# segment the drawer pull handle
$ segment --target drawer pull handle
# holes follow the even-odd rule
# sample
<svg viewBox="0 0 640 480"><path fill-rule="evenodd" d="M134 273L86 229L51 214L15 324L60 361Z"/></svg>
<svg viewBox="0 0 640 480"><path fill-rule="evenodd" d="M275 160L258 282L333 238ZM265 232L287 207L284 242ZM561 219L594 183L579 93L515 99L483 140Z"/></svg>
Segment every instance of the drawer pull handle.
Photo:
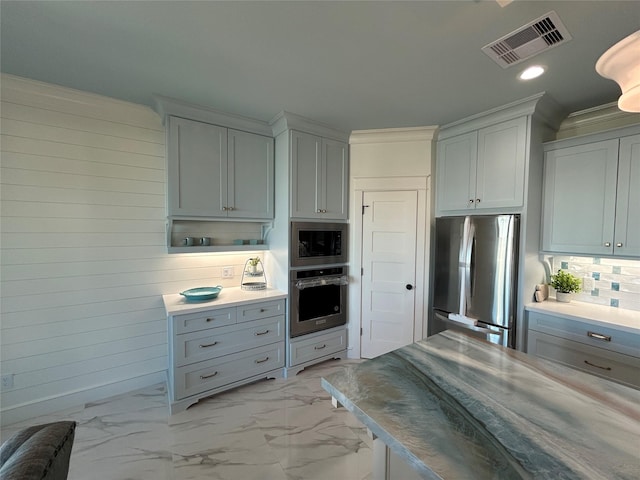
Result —
<svg viewBox="0 0 640 480"><path fill-rule="evenodd" d="M314 349L316 350L320 350L326 348L326 344L321 345L323 346L315 346Z"/></svg>
<svg viewBox="0 0 640 480"><path fill-rule="evenodd" d="M586 360L584 360L584 363L590 366L604 370L609 371L613 370L612 369L611 367L603 367L592 363Z"/></svg>
<svg viewBox="0 0 640 480"><path fill-rule="evenodd" d="M590 331L588 331L587 334L590 337L599 340L610 342L611 340L611 336L609 336Z"/></svg>
<svg viewBox="0 0 640 480"><path fill-rule="evenodd" d="M214 318L206 318L206 322L209 322L214 321Z"/></svg>
<svg viewBox="0 0 640 480"><path fill-rule="evenodd" d="M270 330L266 329L268 330L266 330L262 332L257 332L253 335L257 336L261 336L266 334L270 332Z"/></svg>
<svg viewBox="0 0 640 480"><path fill-rule="evenodd" d="M263 308L261 308L260 311L260 313L264 313L266 310Z"/></svg>
<svg viewBox="0 0 640 480"><path fill-rule="evenodd" d="M255 360L255 363L258 364L263 363L269 360L269 359L268 355L267 357L261 360Z"/></svg>
<svg viewBox="0 0 640 480"><path fill-rule="evenodd" d="M206 348L214 346L218 344L217 340L212 343L208 344L203 344L199 345L199 348Z"/></svg>
<svg viewBox="0 0 640 480"><path fill-rule="evenodd" d="M218 371L215 371L214 373L207 375L200 375L200 379L203 380L214 377L215 376L218 374Z"/></svg>

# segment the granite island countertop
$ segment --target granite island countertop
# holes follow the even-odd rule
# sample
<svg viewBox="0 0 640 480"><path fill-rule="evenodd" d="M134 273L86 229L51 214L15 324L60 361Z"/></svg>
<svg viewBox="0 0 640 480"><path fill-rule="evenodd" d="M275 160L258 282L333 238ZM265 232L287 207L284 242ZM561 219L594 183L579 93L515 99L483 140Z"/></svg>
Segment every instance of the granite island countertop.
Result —
<svg viewBox="0 0 640 480"><path fill-rule="evenodd" d="M449 329L437 335L322 378L323 387L393 451L426 479L509 479L513 478L558 479L640 479L640 391L627 387L513 350L500 347Z"/></svg>

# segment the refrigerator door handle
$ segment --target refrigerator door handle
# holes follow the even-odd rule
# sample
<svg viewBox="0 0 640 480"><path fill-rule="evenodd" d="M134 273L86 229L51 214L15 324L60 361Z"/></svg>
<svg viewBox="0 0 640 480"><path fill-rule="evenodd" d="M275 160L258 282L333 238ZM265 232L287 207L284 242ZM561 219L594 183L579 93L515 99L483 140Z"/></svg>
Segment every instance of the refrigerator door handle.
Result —
<svg viewBox="0 0 640 480"><path fill-rule="evenodd" d="M467 325L463 323L454 321L436 312L435 316L440 320L450 325L454 325L462 328L476 332L488 334L497 336L502 337L505 333L503 329L495 330L487 328L475 326Z"/></svg>
<svg viewBox="0 0 640 480"><path fill-rule="evenodd" d="M467 242L465 246L465 292L466 302L467 306L471 302L471 298L473 290L473 263L472 265L473 257L473 253L475 242L475 228L471 222L469 223ZM459 313L463 314L466 312L466 304L465 309Z"/></svg>

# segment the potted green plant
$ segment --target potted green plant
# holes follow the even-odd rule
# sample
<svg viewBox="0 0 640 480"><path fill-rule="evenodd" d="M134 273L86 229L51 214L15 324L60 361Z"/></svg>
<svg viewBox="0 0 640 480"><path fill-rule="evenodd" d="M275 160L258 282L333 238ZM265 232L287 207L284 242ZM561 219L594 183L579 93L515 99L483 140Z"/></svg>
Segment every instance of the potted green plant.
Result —
<svg viewBox="0 0 640 480"><path fill-rule="evenodd" d="M257 271L257 267L260 262L260 258L259 257L255 257L253 258L249 258L248 262L249 266L249 272L254 275L258 273Z"/></svg>
<svg viewBox="0 0 640 480"><path fill-rule="evenodd" d="M551 279L550 286L556 290L556 300L559 302L570 302L572 293L580 292L581 288L581 281L571 273L558 270L557 275L551 275Z"/></svg>

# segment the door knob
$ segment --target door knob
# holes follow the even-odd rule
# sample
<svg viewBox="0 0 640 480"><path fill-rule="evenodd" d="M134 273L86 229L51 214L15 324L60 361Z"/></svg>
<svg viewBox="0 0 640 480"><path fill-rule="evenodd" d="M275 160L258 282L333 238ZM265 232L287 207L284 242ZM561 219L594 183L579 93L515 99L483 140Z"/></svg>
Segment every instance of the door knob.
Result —
<svg viewBox="0 0 640 480"><path fill-rule="evenodd" d="M412 290L413 289L413 285L409 284L407 284L405 288L408 290Z"/></svg>
<svg viewBox="0 0 640 480"><path fill-rule="evenodd" d="M622 247L623 245L623 243L618 242L617 244L616 242L616 247Z"/></svg>
<svg viewBox="0 0 640 480"><path fill-rule="evenodd" d="M609 242L605 242L604 245L606 247L610 247L611 245L611 243Z"/></svg>

